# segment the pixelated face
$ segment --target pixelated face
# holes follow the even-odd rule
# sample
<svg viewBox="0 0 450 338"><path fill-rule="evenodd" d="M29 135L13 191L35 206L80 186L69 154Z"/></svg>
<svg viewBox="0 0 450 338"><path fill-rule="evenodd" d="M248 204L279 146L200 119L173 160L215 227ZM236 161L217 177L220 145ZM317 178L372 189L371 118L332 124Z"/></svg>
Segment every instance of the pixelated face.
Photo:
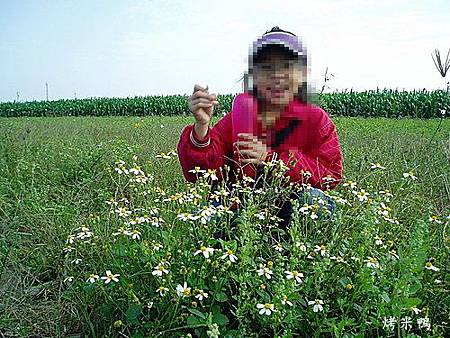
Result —
<svg viewBox="0 0 450 338"><path fill-rule="evenodd" d="M300 65L298 61L288 54L290 53L280 48L269 48L265 49L253 64L253 84L257 89L257 93L258 98L263 100L273 106L283 106L288 104L298 92L299 86L306 81L306 67Z"/></svg>

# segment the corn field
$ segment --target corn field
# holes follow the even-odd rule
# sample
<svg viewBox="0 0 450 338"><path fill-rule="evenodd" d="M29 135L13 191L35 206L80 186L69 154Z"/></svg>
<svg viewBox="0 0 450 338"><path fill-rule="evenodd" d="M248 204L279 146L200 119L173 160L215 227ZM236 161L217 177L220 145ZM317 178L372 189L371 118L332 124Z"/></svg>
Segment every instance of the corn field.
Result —
<svg viewBox="0 0 450 338"><path fill-rule="evenodd" d="M312 102L320 106L332 116L384 117L389 118L409 117L414 118L433 118L450 115L450 92L441 90L429 91L424 90L411 92L386 89L381 90L377 89L362 92L346 91L322 94L313 94ZM12 102L0 103L0 117L9 117L32 116L36 117L49 116L161 116L190 115L187 101L189 95L164 95L127 98L107 98L65 99L53 101ZM216 108L216 115L230 112L234 94L218 95L219 104Z"/></svg>

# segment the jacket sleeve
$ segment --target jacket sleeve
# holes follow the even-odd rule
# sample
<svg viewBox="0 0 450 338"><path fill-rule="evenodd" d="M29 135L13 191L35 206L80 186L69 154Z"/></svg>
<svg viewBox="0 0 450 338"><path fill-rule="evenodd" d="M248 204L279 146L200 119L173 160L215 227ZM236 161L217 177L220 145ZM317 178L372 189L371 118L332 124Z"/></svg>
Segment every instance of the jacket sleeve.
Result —
<svg viewBox="0 0 450 338"><path fill-rule="evenodd" d="M278 159L281 159L289 169L286 173L290 178L290 182L303 183L309 183L314 187L324 190L335 188L341 181L343 174L343 158L338 135L334 124L326 112L322 111L323 113L319 121L319 128L316 141L317 145L313 154L306 154L300 150L294 151L284 151L278 154ZM270 157L273 152L269 152Z"/></svg>
<svg viewBox="0 0 450 338"><path fill-rule="evenodd" d="M195 167L199 167L204 170L211 169L216 169L216 174L219 180L223 179L219 168L223 166L226 162L225 154L232 153L232 129L231 112L229 112L218 121L213 127L209 127L206 135L204 139L200 139L196 133L194 127L194 123L189 125L185 126L181 133L177 148L178 156L185 179L190 182L195 183L197 179L197 175L189 171Z"/></svg>

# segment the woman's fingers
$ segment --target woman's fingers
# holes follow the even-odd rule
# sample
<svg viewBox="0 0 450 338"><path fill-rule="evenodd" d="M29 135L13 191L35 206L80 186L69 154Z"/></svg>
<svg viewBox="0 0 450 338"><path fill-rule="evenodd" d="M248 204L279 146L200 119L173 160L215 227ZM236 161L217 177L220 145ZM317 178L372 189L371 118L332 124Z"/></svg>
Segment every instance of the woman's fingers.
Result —
<svg viewBox="0 0 450 338"><path fill-rule="evenodd" d="M237 151L237 152L242 155L248 155L248 156L257 158L260 154L258 151L251 149L244 149Z"/></svg>
<svg viewBox="0 0 450 338"><path fill-rule="evenodd" d="M212 100L212 101L206 98L201 97L196 99L195 99L191 101L193 105L197 104L198 103L205 103L218 104L219 102L215 100Z"/></svg>

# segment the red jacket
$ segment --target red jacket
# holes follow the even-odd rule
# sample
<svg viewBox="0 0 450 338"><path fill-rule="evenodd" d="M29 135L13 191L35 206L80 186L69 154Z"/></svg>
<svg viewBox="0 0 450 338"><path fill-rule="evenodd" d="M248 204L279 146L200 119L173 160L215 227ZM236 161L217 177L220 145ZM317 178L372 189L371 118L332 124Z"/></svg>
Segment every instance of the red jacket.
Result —
<svg viewBox="0 0 450 338"><path fill-rule="evenodd" d="M326 112L321 108L312 104L307 104L297 100L292 100L286 107L274 124L267 130L263 130L261 123L257 122L256 136L271 145L266 161L273 158L282 160L290 168L286 173L290 178L290 182L309 183L314 187L324 190L333 188L342 180L343 159L336 127ZM233 154L233 135L232 116L234 104L237 99L253 100L252 107L256 108L256 99L248 93L242 93L237 95L233 101L232 111L223 116L213 127L209 127L207 134L204 139L199 139L194 129L194 123L186 126L182 132L177 147L179 160L186 180L190 182L196 182L196 175L188 171L197 166L203 169L215 169L219 180L224 179L219 170L226 163L236 172L237 165L225 157L237 159ZM287 137L279 144L276 140L290 124L291 130ZM311 174L309 178L306 171Z"/></svg>

